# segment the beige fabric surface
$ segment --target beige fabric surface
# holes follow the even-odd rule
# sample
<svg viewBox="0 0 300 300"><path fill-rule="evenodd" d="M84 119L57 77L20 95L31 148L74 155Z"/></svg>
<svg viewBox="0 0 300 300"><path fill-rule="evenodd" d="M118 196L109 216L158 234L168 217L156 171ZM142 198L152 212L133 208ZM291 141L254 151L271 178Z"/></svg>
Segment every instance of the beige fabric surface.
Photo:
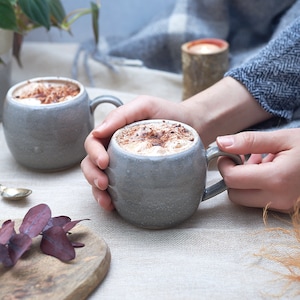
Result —
<svg viewBox="0 0 300 300"><path fill-rule="evenodd" d="M72 219L85 218L92 219L84 223L105 239L111 250L112 256L111 267L106 278L89 299L250 299L293 298L300 288L293 284L286 290L287 281L283 279L281 274L288 274L287 270L278 263L269 260L259 255L263 248L270 250L277 246L283 255L297 251L291 248L295 243L295 237L268 230L264 224L261 209L253 209L236 206L229 201L225 192L212 199L202 203L194 216L178 227L166 230L151 231L137 228L123 221L116 212L106 212L100 208L94 200L89 186L81 172L79 165L66 171L51 173L40 173L26 169L16 163L7 148L1 123L0 128L0 183L9 186L29 187L34 191L26 201L14 202L0 200L0 219L22 218L29 208L40 203L47 203L55 215L69 215ZM107 85L98 83L100 88L87 88L91 98L106 93L118 96L125 102L132 100L136 93L153 91L160 96L169 93L179 102L181 97L175 98L181 91L180 78L176 75L143 69L124 68L120 74L113 74L117 81L105 81ZM31 44L24 47L23 56L24 69L20 71L14 67L13 80L17 81L41 75L68 75L75 49L73 45ZM291 228L283 216L270 214L268 227L280 227ZM104 105L96 109L96 124L112 108ZM208 185L220 177L216 169L213 165L208 172ZM107 77L111 75L108 70L92 65L102 74L97 77ZM116 91L118 85L122 91Z"/></svg>

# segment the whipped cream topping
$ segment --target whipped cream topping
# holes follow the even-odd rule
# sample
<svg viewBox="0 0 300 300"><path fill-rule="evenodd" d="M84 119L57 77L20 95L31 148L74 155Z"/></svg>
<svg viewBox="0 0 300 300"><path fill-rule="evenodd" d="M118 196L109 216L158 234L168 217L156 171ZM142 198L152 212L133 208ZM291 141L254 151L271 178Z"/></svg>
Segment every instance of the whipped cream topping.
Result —
<svg viewBox="0 0 300 300"><path fill-rule="evenodd" d="M194 141L194 137L191 132L179 123L169 123L165 121L161 123L148 123L135 125L121 129L117 132L116 139L119 145L125 150L135 154L147 156L159 156L172 154L180 152L190 148Z"/></svg>

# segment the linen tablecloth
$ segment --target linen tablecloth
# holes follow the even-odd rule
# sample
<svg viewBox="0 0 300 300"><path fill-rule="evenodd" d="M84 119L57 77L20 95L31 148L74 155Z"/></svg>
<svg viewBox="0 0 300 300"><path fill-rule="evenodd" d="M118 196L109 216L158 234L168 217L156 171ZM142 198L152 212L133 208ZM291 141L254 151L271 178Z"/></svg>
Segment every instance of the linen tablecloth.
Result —
<svg viewBox="0 0 300 300"><path fill-rule="evenodd" d="M295 237L280 231L268 229L279 227L291 229L287 216L279 214L269 214L267 227L263 220L263 210L241 207L230 202L226 192L200 204L198 211L189 220L177 227L165 230L148 230L137 228L123 221L116 212L107 212L101 209L93 198L90 187L83 176L79 165L61 172L41 173L26 169L16 163L7 148L1 123L0 128L0 183L9 186L17 186L30 188L34 191L27 200L18 202L0 201L0 219L9 219L22 218L29 208L40 203L48 203L54 215L69 215L72 219L91 218L85 224L106 241L112 253L112 259L110 269L105 279L93 293L89 299L267 299L279 296L285 298L294 297L299 289L294 283L286 291L286 284L290 282L285 280L281 274L289 274L284 266L261 255L263 250L269 252L276 247L283 257L298 250L291 247L297 245ZM115 73L98 64L90 62L96 79L96 88L87 88L91 98L101 94L110 94L121 98L125 103L132 100L139 93L153 94L177 101L181 101L181 76L140 68L122 67L119 73ZM15 82L37 76L57 75L70 77L72 61L76 49L74 45L40 44L25 44L22 58L24 67L21 71L15 64L13 71L13 81ZM95 110L96 123L99 123L112 107L104 104ZM213 163L208 173L208 185L221 177ZM88 85L85 76L81 74L79 80Z"/></svg>

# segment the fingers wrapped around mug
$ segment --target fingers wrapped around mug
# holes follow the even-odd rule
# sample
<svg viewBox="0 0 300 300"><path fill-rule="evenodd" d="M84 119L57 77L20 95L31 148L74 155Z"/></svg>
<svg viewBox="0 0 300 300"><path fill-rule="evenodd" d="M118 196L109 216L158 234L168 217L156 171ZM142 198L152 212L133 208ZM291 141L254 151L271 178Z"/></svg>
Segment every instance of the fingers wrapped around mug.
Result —
<svg viewBox="0 0 300 300"><path fill-rule="evenodd" d="M244 165L236 166L229 160L220 157L218 165L221 173L228 188L229 198L234 202L245 206L256 207L266 207L284 212L288 212L294 209L295 204L300 195L300 189L298 181L300 174L300 159L299 155L300 147L300 140L294 137L299 136L300 129L298 128L265 132L242 132L238 134L227 136L217 138L217 145L225 152L245 154L251 153L250 157Z"/></svg>

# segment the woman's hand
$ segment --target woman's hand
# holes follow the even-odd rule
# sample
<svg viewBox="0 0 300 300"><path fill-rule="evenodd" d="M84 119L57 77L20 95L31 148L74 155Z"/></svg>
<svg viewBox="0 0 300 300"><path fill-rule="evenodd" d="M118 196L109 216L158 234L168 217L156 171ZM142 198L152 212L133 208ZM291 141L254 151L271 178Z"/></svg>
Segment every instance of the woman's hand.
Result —
<svg viewBox="0 0 300 300"><path fill-rule="evenodd" d="M244 132L234 135L218 137L217 142L220 149L224 151L236 154L251 154L250 158L246 161L244 165L237 165L231 160L226 157L219 158L218 165L221 173L228 188L229 199L238 204L250 207L265 207L284 212L289 212L293 210L295 202L300 196L300 128L296 129L288 129L269 132Z"/></svg>
<svg viewBox="0 0 300 300"><path fill-rule="evenodd" d="M92 186L93 194L95 198L102 207L109 210L113 209L110 197L106 191L108 184L108 180L104 171L107 167L109 163L109 159L106 149L113 133L118 129L133 122L146 119L169 119L182 122L191 126L197 130L205 147L214 141L218 135L234 133L264 120L268 119L271 115L264 111L241 84L232 78L226 77L211 87L187 100L177 103L159 98L148 96L140 96L129 103L117 108L110 113L100 126L93 130L84 143L88 156L81 162L82 170L87 180Z"/></svg>
<svg viewBox="0 0 300 300"><path fill-rule="evenodd" d="M83 160L81 164L81 167L85 177L92 187L93 194L98 203L106 210L111 210L114 208L109 195L106 190L108 186L108 179L104 171L107 167L109 163L109 157L106 151L110 138L115 131L120 128L135 121L147 119L157 119L162 118L175 120L187 123L189 123L186 116L186 109L179 104L162 99L148 96L139 96L135 100L112 111L103 122L100 126L93 130L86 139L85 144L85 148L88 154Z"/></svg>

